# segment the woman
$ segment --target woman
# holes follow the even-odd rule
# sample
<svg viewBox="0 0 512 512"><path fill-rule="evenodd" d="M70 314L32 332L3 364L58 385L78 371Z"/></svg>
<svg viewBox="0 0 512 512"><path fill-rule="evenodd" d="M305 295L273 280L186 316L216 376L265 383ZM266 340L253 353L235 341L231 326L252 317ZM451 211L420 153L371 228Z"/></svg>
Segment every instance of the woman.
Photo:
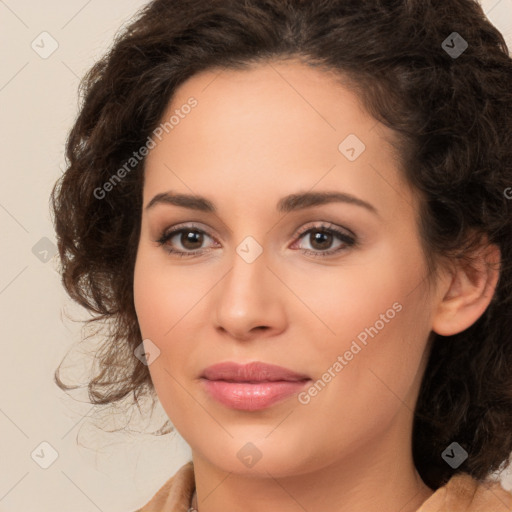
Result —
<svg viewBox="0 0 512 512"><path fill-rule="evenodd" d="M110 52L90 70L83 83L84 101L67 143L68 168L51 194L65 286L71 297L109 324L97 374L90 379L89 392L93 403L113 404L129 395L158 397L172 424L192 448L192 458L140 511L198 510L204 512L243 510L402 511L512 510L512 495L489 477L506 466L512 449L512 208L512 92L512 63L503 38L474 0L326 1L282 0L154 0L118 38Z"/></svg>

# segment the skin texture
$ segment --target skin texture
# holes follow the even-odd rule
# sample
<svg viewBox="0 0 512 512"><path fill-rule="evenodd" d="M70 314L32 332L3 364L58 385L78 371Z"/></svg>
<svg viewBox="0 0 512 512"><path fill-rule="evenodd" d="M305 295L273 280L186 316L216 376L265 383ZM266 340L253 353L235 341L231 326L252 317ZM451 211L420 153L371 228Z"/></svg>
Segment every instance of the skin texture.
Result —
<svg viewBox="0 0 512 512"><path fill-rule="evenodd" d="M432 493L415 471L411 449L413 411L427 358L427 340L432 330L446 336L463 330L476 321L488 305L498 277L494 271L441 270L434 288L429 293L416 220L418 203L414 193L402 180L393 150L386 140L393 133L366 113L354 93L335 81L333 76L295 61L272 61L244 70L209 70L193 76L179 88L162 119L167 119L193 95L199 104L157 143L146 158L143 207L157 194L168 191L205 196L218 207L215 214L162 203L144 210L134 278L135 305L143 337L158 347L160 354L149 367L158 398L175 427L192 448L199 512L254 511L415 511ZM308 404L301 404L295 395L261 411L238 411L217 403L205 391L199 377L205 367L224 361L274 363L308 375L316 382L348 349L360 333L375 324L396 303L402 307L354 356ZM283 195L309 191L334 191L352 194L376 207L378 214L353 204L334 202L284 214L275 209ZM183 245L186 234L173 236L173 249L192 252L196 246L206 251L198 256L179 258L156 242L167 228L192 222L206 233L202 243ZM300 228L319 227L323 222L355 236L358 243L328 257L307 255L304 249L319 253L345 245L335 236L315 245L314 233L298 238ZM352 162L337 147L350 134L356 135L367 148ZM264 252L249 264L235 250L248 235L254 238ZM257 447L262 458L250 469L236 455L249 441ZM493 261L500 261L497 249L489 253Z"/></svg>

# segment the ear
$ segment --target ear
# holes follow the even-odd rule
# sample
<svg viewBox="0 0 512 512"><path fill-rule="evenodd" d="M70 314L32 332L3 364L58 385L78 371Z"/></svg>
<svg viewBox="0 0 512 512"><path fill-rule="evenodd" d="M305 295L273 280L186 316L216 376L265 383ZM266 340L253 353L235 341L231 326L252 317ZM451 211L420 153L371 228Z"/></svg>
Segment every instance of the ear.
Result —
<svg viewBox="0 0 512 512"><path fill-rule="evenodd" d="M440 290L440 298L434 311L432 322L432 330L438 334L445 336L454 335L470 327L485 311L493 297L498 280L501 261L501 254L498 245L484 243L473 255L474 259L471 264L461 262L451 273L451 278L445 280Z"/></svg>

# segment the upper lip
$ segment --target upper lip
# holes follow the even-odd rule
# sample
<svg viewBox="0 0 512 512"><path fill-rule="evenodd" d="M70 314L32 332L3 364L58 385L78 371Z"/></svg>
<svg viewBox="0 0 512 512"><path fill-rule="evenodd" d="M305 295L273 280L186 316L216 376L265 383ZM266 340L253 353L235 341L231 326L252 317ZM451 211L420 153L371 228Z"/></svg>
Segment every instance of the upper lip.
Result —
<svg viewBox="0 0 512 512"><path fill-rule="evenodd" d="M294 381L309 380L309 376L291 370L277 365L260 362L254 362L243 364L229 361L220 363L207 367L200 376L209 380L227 380L237 382L279 381Z"/></svg>

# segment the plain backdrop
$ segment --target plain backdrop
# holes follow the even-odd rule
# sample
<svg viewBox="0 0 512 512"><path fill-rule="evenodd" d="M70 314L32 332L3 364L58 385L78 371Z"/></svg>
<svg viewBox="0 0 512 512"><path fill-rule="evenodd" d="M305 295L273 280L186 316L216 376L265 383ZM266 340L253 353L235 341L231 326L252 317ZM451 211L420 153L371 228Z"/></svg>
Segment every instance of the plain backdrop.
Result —
<svg viewBox="0 0 512 512"><path fill-rule="evenodd" d="M72 346L81 340L81 324L69 320L69 316L88 318L65 294L56 271L55 239L48 204L50 190L64 168L64 142L76 116L78 105L77 89L80 78L111 44L115 33L147 2L140 0L77 0L58 1L0 0L0 117L1 171L0 196L0 231L1 235L0 298L2 353L0 366L0 512L47 512L52 511L95 512L132 512L151 498L158 489L190 456L190 449L179 435L158 437L146 434L109 433L96 428L97 409L86 402L83 391L66 395L53 382L53 372ZM512 49L512 0L484 0L482 4L489 18L505 36ZM87 373L86 358L78 355L67 359L75 364L75 375L85 380ZM167 418L160 405L151 426L154 430ZM512 489L512 474L502 475L503 486Z"/></svg>

